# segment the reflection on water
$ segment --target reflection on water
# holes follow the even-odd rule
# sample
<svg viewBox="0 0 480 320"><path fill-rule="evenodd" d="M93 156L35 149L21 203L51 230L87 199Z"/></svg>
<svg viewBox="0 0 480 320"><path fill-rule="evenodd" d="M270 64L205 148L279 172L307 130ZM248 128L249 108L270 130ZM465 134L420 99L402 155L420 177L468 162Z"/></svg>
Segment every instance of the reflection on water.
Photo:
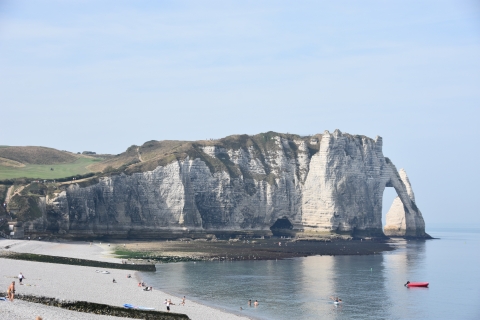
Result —
<svg viewBox="0 0 480 320"><path fill-rule="evenodd" d="M316 314L321 311L323 313L333 311L329 309L336 307L329 300L330 296L336 295L334 287L332 282L326 280L332 278L334 268L335 258L330 256L316 256L309 259L300 259L299 263L300 267L298 271L303 275L302 280L303 286L302 293L305 297L305 301L297 312L302 315ZM317 300L319 296L323 297L322 301Z"/></svg>
<svg viewBox="0 0 480 320"><path fill-rule="evenodd" d="M385 318L385 312L384 305L390 303L385 288L385 276L383 260L383 255L377 255L368 257L348 256L338 257L341 259L336 259L335 268L337 271L336 276L332 279L338 292L344 292L343 298L345 302L343 312L352 316L359 314L369 314L371 318L378 319ZM353 304L349 302L357 301Z"/></svg>
<svg viewBox="0 0 480 320"><path fill-rule="evenodd" d="M399 241L397 250L381 254L368 256L320 256L278 261L196 262L157 265L157 272L153 274L144 273L144 278L148 283L165 291L210 305L259 319L467 319L480 319L478 303L480 299L480 277L477 270L480 259L480 234L458 235L452 234L436 234L443 240L423 241ZM430 288L407 289L403 285L407 281L430 281ZM335 307L329 296L339 296L345 303ZM256 308L246 306L248 299L258 299L260 306ZM455 302L452 293L462 296L461 300Z"/></svg>

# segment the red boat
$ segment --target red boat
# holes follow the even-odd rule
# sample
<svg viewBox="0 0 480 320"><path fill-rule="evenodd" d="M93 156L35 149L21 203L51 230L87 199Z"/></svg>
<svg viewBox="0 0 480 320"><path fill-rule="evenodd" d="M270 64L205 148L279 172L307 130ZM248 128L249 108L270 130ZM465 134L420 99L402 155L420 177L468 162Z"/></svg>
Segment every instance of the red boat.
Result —
<svg viewBox="0 0 480 320"><path fill-rule="evenodd" d="M407 287L428 287L429 283L430 282L414 282L406 281L408 282L404 285Z"/></svg>

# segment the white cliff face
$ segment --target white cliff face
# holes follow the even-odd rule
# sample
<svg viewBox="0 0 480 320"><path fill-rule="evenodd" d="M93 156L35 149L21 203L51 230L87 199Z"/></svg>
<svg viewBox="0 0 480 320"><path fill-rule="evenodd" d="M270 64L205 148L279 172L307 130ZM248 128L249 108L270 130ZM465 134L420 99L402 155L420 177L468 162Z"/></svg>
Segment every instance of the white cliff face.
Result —
<svg viewBox="0 0 480 320"><path fill-rule="evenodd" d="M413 201L415 201L415 197L412 189L411 184L408 178L406 171L402 168L401 170L400 168L399 174L402 181L403 182L404 182L409 198Z"/></svg>
<svg viewBox="0 0 480 320"><path fill-rule="evenodd" d="M408 210L407 216L415 215L416 224L406 224L404 229L415 228L414 233L419 235L424 234L424 226L417 221L421 214L415 206L410 184L382 154L382 141L379 136L375 140L362 136L353 136L336 131L331 134L327 131L323 135L310 138L290 140L279 135L266 140L265 145L240 145L235 148L221 145L200 147L204 158L185 158L157 168L151 171L101 178L99 183L81 189L78 185L71 186L47 205L47 216L56 217L59 230L69 233L113 234L123 235L144 232L154 235L167 232L236 232L255 231L269 232L272 225L279 219L288 219L296 231L312 234L321 234L334 232L356 234L382 235L382 200L384 187L394 187L399 195L399 200ZM223 170L212 169L208 159L216 161L225 165ZM52 230L52 218L43 224Z"/></svg>
<svg viewBox="0 0 480 320"><path fill-rule="evenodd" d="M302 208L302 221L305 229L312 232L329 232L333 230L339 232L351 232L381 233L381 209L383 192L388 178L384 175L385 159L381 151L381 138L377 141L363 137L353 137L349 135L344 135L338 129L332 134L325 132L320 143L320 151L311 158L310 169L303 189Z"/></svg>

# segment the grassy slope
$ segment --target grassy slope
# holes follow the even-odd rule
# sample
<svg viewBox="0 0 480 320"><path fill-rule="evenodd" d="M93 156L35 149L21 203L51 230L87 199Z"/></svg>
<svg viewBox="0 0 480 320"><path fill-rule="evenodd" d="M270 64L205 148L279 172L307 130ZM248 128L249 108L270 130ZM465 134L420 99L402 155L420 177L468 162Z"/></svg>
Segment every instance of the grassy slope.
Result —
<svg viewBox="0 0 480 320"><path fill-rule="evenodd" d="M18 146L8 147L0 148L0 157L7 159L13 160L25 164L29 164L46 165L53 164L70 163L75 161L78 157L77 155L72 153L58 150L52 148L31 146L24 146L26 147Z"/></svg>
<svg viewBox="0 0 480 320"><path fill-rule="evenodd" d="M23 167L19 168L3 166L0 166L0 180L24 177L27 178L50 179L56 179L64 177L73 176L79 174L83 174L92 172L85 167L101 161L102 160L88 157L79 157L77 160L71 163L55 164L48 164L44 165L38 164L27 164ZM51 168L55 169L52 172Z"/></svg>

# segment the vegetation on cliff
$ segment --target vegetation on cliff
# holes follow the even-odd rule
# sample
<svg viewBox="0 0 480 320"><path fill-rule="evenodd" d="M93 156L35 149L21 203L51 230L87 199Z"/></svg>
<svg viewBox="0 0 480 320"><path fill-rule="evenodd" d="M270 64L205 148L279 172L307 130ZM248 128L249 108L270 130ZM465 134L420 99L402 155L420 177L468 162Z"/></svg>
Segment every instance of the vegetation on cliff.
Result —
<svg viewBox="0 0 480 320"><path fill-rule="evenodd" d="M94 174L98 177L103 175L128 174L153 170L159 166L164 166L175 161L183 160L187 157L194 159L198 158L204 161L212 172L225 171L235 176L245 173L229 159L228 153L222 154L217 158L209 157L203 150L207 147L215 147L227 150L236 150L253 148L257 157L268 170L268 166L264 157L268 152L274 152L279 149L277 137L288 140L292 158L296 157L298 146L294 141L305 141L310 157L317 152L322 135L304 136L292 134L286 134L269 131L269 132L252 135L233 135L214 140L185 141L169 140L159 141L153 140L145 142L142 146L131 145L125 152L114 156L110 155L89 155L79 154L43 147L15 147L3 146L0 150L0 185L3 180L24 178L37 179L60 179L73 178L78 175ZM264 177L252 177L263 179Z"/></svg>

